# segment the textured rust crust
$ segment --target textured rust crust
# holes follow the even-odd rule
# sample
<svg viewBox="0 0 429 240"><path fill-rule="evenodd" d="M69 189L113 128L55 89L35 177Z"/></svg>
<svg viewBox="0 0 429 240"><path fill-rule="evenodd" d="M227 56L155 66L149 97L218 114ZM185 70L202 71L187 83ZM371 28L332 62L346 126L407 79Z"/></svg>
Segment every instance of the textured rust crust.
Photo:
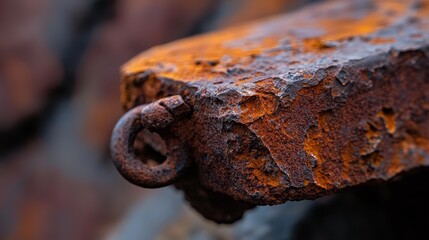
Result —
<svg viewBox="0 0 429 240"><path fill-rule="evenodd" d="M257 205L279 204L289 200L311 199L374 179L389 179L401 172L420 166L429 165L429 1L356 1L325 2L298 12L226 30L175 42L146 51L129 62L122 68L122 102L126 109L172 95L180 95L193 110L191 116L173 124L171 128L189 148L188 155L195 165L190 172L205 189L230 196L237 200Z"/></svg>

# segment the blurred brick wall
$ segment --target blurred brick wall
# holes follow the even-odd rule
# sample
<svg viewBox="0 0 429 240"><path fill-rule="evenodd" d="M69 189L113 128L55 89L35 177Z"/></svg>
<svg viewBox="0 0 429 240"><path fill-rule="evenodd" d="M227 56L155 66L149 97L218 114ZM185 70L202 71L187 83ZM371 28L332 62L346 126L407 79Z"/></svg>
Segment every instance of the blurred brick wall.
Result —
<svg viewBox="0 0 429 240"><path fill-rule="evenodd" d="M47 101L46 96L48 92L58 84L61 78L61 70L59 61L54 55L53 51L49 48L46 25L48 20L50 0L16 0L12 1L0 1L0 32L2 37L0 39L0 108L3 112L0 116L0 130L13 127L16 122L29 115L37 113Z"/></svg>

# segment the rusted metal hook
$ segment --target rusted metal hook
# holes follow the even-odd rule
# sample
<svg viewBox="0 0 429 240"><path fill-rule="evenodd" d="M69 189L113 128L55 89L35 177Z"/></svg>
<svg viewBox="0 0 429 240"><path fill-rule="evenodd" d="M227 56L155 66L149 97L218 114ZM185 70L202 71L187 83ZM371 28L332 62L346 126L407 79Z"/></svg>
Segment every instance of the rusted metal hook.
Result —
<svg viewBox="0 0 429 240"><path fill-rule="evenodd" d="M126 113L117 123L113 131L111 141L111 151L114 164L118 170L126 179L134 184L147 188L155 188L169 185L177 179L189 165L190 161L187 154L186 147L175 135L167 130L175 121L191 111L190 107L184 102L181 96L177 95L161 99L155 102L145 105L138 106ZM155 166L150 166L136 156L133 146L136 136L143 128L159 134L165 142L167 147L167 153L166 160L160 164Z"/></svg>

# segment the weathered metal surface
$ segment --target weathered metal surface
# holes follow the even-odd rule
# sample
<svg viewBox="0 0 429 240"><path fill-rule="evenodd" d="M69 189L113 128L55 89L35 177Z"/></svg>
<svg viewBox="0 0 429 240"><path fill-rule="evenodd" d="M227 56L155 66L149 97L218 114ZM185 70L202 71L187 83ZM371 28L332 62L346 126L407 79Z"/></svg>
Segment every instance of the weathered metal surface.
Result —
<svg viewBox="0 0 429 240"><path fill-rule="evenodd" d="M313 199L347 187L357 185L373 179L389 179L404 171L429 164L429 1L330 1L292 14L281 16L239 27L179 41L151 49L127 63L122 70L122 101L126 110L170 96L180 95L193 112L159 131L164 137L172 133L178 144L166 144L167 157L177 150L186 151L188 171L185 177L176 183L177 187L183 189L192 203L201 205L202 198L213 202L209 194L194 194L198 190L219 194L236 199L238 205L249 204L259 205L284 203L289 200ZM128 155L114 155L115 164L120 168L124 165L122 158ZM112 141L113 152L124 148L123 144ZM214 203L197 210L204 211L219 203ZM237 214L225 221L233 221L242 215ZM123 130L136 135L131 128ZM144 182L139 185L149 187ZM223 221L221 216L216 221Z"/></svg>

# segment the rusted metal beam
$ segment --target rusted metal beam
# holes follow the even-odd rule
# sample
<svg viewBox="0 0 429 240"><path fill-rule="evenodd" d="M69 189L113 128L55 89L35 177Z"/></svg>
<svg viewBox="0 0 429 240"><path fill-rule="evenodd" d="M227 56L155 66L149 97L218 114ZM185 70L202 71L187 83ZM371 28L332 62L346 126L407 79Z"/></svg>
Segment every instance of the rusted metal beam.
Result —
<svg viewBox="0 0 429 240"><path fill-rule="evenodd" d="M387 180L406 170L429 165L429 1L355 1L332 1L310 7L298 12L226 30L171 43L147 51L128 62L122 69L122 101L125 109L137 107L120 121L113 133L112 148L114 162L123 176L132 182L144 187L157 187L176 182L177 187L183 189L193 205L206 216L219 222L229 222L241 217L243 211L253 205L279 204L291 200L312 199L375 179ZM134 151L140 149L133 141L142 128L139 139L167 157L163 164L151 164L146 154L139 160ZM223 206L219 198L234 199ZM186 109L177 114L174 108L180 105ZM162 157L152 158L161 163Z"/></svg>

